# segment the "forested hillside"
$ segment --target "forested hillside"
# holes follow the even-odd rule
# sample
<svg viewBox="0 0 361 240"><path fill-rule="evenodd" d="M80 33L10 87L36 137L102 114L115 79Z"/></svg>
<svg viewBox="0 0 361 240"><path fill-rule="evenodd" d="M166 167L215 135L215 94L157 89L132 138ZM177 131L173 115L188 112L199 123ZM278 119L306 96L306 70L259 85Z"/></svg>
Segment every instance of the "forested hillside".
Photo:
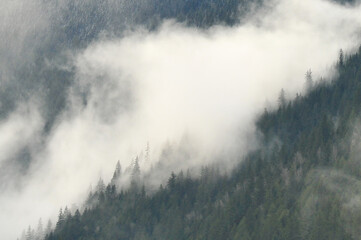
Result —
<svg viewBox="0 0 361 240"><path fill-rule="evenodd" d="M172 100L172 94L178 93L190 104L199 105L195 110L205 108L215 116L226 114L215 121L233 123L229 118L246 121L257 111L242 105L246 110L236 117L227 115L237 112L232 101L248 101L231 94L249 87L249 95L260 93L253 90L263 84L267 91L276 91L269 86L283 85L274 77L284 75L270 70L292 61L285 70L287 77L304 80L304 90L294 96L280 88L277 108L272 105L257 117L255 124L255 137L249 137L252 147L239 146L221 149L228 138L206 133L217 127L238 136L235 130L250 125L210 125L200 130L205 135L194 137L200 142L206 138L217 138L221 143L216 156L202 155L204 148L212 153L211 144L200 150L189 141L175 150L175 154L167 154L168 139L159 140L154 159L150 162L149 143L140 158L150 166L145 172L141 169L137 155L127 169L117 163L112 180L106 183L101 179L82 204L61 207L56 222L26 228L20 240L109 240L246 239L318 239L361 239L361 120L361 48L352 52L353 45L338 36L342 34L353 41L359 37L353 30L341 32L342 23L328 25L329 18L323 18L312 27L313 18L306 12L298 11L298 7L312 10L311 16L317 15L312 6L275 0L138 0L132 1L94 0L41 0L33 2L43 14L38 29L25 31L24 36L18 36L17 24L0 26L0 58L0 150L9 148L0 159L0 206L1 220L9 226L22 216L32 222L36 211L47 219L52 215L50 207L75 197L84 182L70 180L91 179L104 173L101 168L118 156L121 148L133 157L141 141L147 142L152 125L142 128L148 114L159 122L158 130L173 132L172 126L186 133L180 136L175 133L174 142L182 141L192 123L162 126L162 119L170 110L181 108L179 99ZM314 51L317 44L327 57L334 55L324 51L346 42L350 54L340 51L326 78L316 79L310 69L304 76L291 75L299 69L293 66L310 57L297 52ZM338 14L359 5L355 0L318 1L316 8L322 5L338 13L336 20L347 24L358 17L342 18ZM226 112L216 112L225 105L210 102L207 106L192 100L195 96L204 100L230 94ZM219 72L197 66L189 68L184 63L203 54L207 57L198 59L215 63L211 67L220 68ZM188 70L194 85L190 91L181 84L187 80L175 75ZM234 148L238 157L234 168L230 159L219 159L226 150ZM158 60L159 43L169 50L166 55L159 54L167 64L151 65ZM164 90L168 80L177 91L171 92L164 98L156 99ZM239 64L239 71L247 72L242 79L234 79L231 66ZM153 113L152 99L160 105L172 105ZM269 50L274 48L286 51L297 47L293 56ZM187 169L187 161L192 162L198 149L200 153L193 169ZM215 76L222 76L223 84L208 86ZM178 47L187 53L178 59L173 57ZM263 71L269 78L268 87L257 73ZM182 46L194 42L195 46L208 45L202 50ZM0 234L13 235L21 223L13 229L3 230ZM326 37L332 43L323 49L319 41ZM206 125L204 119L197 117L195 126ZM324 38L317 36L323 34L318 26L327 26ZM255 69L246 64L247 60L258 64ZM169 71L176 80L164 79ZM259 85L243 84L248 81L260 81ZM49 205L39 208L39 198ZM8 32L15 43L5 40ZM313 38L301 38L309 33ZM19 1L26 11L27 4ZM134 49L128 52L124 45ZM191 115L196 111L183 111ZM266 41L258 41L261 35ZM215 164L203 164L201 160ZM158 76L161 84L156 86ZM333 27L340 31L334 34ZM135 69L142 73L137 76ZM198 77L207 81L197 81ZM176 122L180 119L168 118ZM130 159L120 159L126 163ZM90 152L83 155L80 151ZM319 53L314 56L321 59Z"/></svg>
<svg viewBox="0 0 361 240"><path fill-rule="evenodd" d="M263 139L262 147L248 155L233 172L226 176L220 175L216 167L203 167L199 178L192 178L184 172L171 175L166 186L162 186L153 194L148 194L140 182L134 180L129 190L118 193L112 183L90 195L89 200L97 203L87 207L81 214L78 210L73 214L60 212L55 230L48 235L47 239L235 239L360 239L359 227L361 214L359 201L361 180L359 149L360 142L359 119L361 100L361 48L358 53L344 57L342 51L336 67L339 74L334 80L322 79L314 83L311 72L307 73L308 92L305 96L298 95L291 103L284 99L281 91L278 110L267 110L259 117L257 125Z"/></svg>

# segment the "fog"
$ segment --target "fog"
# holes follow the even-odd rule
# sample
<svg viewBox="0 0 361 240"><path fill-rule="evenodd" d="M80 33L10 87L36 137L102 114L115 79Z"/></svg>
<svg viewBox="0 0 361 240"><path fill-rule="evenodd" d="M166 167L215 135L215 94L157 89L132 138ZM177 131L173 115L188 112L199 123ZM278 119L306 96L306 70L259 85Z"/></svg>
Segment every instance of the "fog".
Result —
<svg viewBox="0 0 361 240"><path fill-rule="evenodd" d="M54 68L73 69L73 83L66 92L66 107L57 118L50 132L45 135L41 130L46 122L46 116L40 112L44 102L33 95L33 100L16 104L15 110L0 122L1 167L14 161L22 148L26 147L29 160L29 168L24 177L20 170L2 171L7 178L0 194L0 235L2 239L16 239L28 225L36 225L39 218L55 220L60 207L83 204L90 183L94 186L100 177L109 182L118 159L124 170L150 143L150 163L141 162L141 170L146 171L161 158L163 149L168 145L187 153L185 158L169 159L169 170L159 175L153 184L159 184L169 176L170 172L200 166L216 161L228 168L239 162L246 153L257 146L254 122L265 107L272 108L276 106L280 89L285 89L287 98L292 99L296 93L303 91L306 71L312 69L314 80L321 77L332 78L332 67L337 59L340 47L349 53L358 48L361 23L361 7L343 7L326 1L316 0L281 0L249 17L244 24L233 27L215 26L206 30L187 27L171 20L164 22L157 31L150 32L141 28L130 32L122 38L112 37L103 37L91 42L85 48L66 54L67 61L62 65L49 63ZM26 29L33 35L47 25L48 17L31 23L35 26ZM2 4L14 3L12 10L6 10L9 14L26 3L22 1L6 1ZM1 41L1 49L18 36L6 34L7 39ZM24 42L16 45L26 48L28 39L23 37ZM3 24L0 32L10 31L10 27ZM22 22L17 31L25 35ZM15 178L21 178L18 182L11 184ZM15 50L6 53L17 55ZM0 56L0 63L7 57ZM29 38L38 44L36 38ZM25 16L21 21L28 22Z"/></svg>

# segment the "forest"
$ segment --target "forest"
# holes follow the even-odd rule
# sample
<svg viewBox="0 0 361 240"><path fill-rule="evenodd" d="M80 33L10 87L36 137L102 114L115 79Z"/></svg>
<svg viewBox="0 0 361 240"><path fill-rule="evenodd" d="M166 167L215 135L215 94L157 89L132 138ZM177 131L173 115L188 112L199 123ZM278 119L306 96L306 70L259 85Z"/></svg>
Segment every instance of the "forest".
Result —
<svg viewBox="0 0 361 240"><path fill-rule="evenodd" d="M114 184L99 184L96 191L89 196L87 206L82 214L77 210L73 215L68 211L60 211L55 230L49 233L45 239L283 239L359 239L360 211L355 211L352 200L359 197L360 173L359 147L355 141L361 139L358 118L360 113L361 95L361 48L358 53L344 57L341 49L337 67L340 76L330 82L325 80L313 81L310 71L305 76L310 90L305 96L299 95L292 101L284 100L281 91L278 110L267 111L256 121L263 140L262 147L249 154L232 173L226 176L221 175L217 167L207 166L203 167L199 178L192 178L184 172L171 173L166 186L162 186L153 194L148 194L142 183L137 180L138 168L134 165L132 185L129 190L117 192ZM114 178L122 172L115 170Z"/></svg>
<svg viewBox="0 0 361 240"><path fill-rule="evenodd" d="M345 53L341 48L332 70L336 74L323 78L315 78L311 69L306 72L304 78L305 91L299 93L294 97L286 97L288 92L280 88L277 108L264 108L264 112L257 117L256 129L259 146L238 160L237 166L229 172L223 171L222 163L205 165L196 174L190 169L168 173L168 180L155 189L148 189L137 158L127 170L117 162L111 182L105 183L100 179L96 187L91 191L82 206L75 210L65 206L59 210L58 218L55 223L39 221L38 227L25 229L19 240L60 240L64 239L79 240L91 240L132 239L136 240L237 239L287 240L292 239L328 240L335 239L361 239L361 210L360 206L361 188L361 121L361 47L353 53ZM27 75L27 81L14 82L0 89L0 99L4 106L0 113L0 118L6 118L16 106L19 99L26 100L33 93L41 92L46 103L44 107L45 123L41 134L48 135L57 125L57 119L67 107L67 93L75 80L73 69L48 69L47 64L50 59L59 59L59 54L67 50L80 51L104 34L111 32L119 37L129 28L144 27L150 31L156 31L163 21L171 19L193 28L206 29L219 25L231 27L240 24L252 10L265 5L268 1L230 0L225 1L205 0L194 1L188 0L166 1L162 0L142 1L125 1L119 9L106 0L92 1L85 2L71 1L62 8L60 17L52 19L52 24L55 29L41 48L37 49L34 62L22 66L15 72L15 78L22 79ZM25 176L31 165L31 154L25 149L16 160ZM130 188L119 188L118 181L123 174L130 174ZM353 5L355 1L342 0L337 2L346 6ZM53 1L43 1L51 6ZM50 78L54 81L45 81Z"/></svg>

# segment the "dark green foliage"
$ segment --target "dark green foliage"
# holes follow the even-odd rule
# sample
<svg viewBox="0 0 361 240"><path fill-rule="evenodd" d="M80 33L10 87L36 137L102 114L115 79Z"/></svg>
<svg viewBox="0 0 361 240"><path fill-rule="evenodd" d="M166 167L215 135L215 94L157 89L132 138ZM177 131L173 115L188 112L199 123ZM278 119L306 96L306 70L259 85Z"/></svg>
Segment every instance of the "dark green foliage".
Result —
<svg viewBox="0 0 361 240"><path fill-rule="evenodd" d="M219 239L358 239L361 210L352 210L346 203L352 197L359 196L361 186L359 171L354 171L359 150L351 147L353 123L360 114L361 58L359 52L338 62L339 76L332 83L320 82L310 90L306 96L298 95L294 101L288 102L284 99L277 110L270 112L266 110L256 124L263 137L263 147L249 154L237 168L228 176L222 176L216 167L203 167L199 178L193 179L181 173L170 175L166 187L161 186L154 194L147 195L144 188L131 188L126 192L116 193L114 186L109 185L104 192L97 192L90 197L97 199L97 204L81 213L77 212L63 221L60 217L56 229L46 239Z"/></svg>

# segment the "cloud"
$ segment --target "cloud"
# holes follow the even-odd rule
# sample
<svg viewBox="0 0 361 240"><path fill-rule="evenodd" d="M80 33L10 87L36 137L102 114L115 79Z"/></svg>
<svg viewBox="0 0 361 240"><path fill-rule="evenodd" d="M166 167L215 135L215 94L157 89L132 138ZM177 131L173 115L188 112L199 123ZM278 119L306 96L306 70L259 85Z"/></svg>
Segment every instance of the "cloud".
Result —
<svg viewBox="0 0 361 240"><path fill-rule="evenodd" d="M0 124L0 129L9 133L0 137L1 149L22 142L29 143L31 156L35 163L21 182L21 187L16 191L6 191L0 194L0 222L2 226L0 234L5 239L16 238L28 224L37 222L39 217L56 217L59 207L76 203L81 204L90 183L95 185L99 177L109 180L118 159L124 168L150 143L152 164L162 157L162 152L167 144L181 150L183 154L173 154L175 163L166 169L177 171L182 168L194 167L217 160L229 167L249 150L256 146L254 121L267 105L275 106L281 88L285 89L289 99L303 88L305 72L311 68L316 77L328 75L340 48L351 52L357 47L361 22L360 7L346 8L322 0L310 1L285 0L247 20L243 25L230 28L218 26L205 30L189 28L171 21L165 22L157 32L135 31L120 39L114 38L100 39L70 57L75 71L74 84L67 94L67 107L58 119L50 134L37 143L31 144L40 134L37 129L47 119L42 119L41 115L16 112ZM23 131L27 137L19 139L14 133ZM164 172L159 181L167 177L170 172ZM32 103L33 110L42 104Z"/></svg>

